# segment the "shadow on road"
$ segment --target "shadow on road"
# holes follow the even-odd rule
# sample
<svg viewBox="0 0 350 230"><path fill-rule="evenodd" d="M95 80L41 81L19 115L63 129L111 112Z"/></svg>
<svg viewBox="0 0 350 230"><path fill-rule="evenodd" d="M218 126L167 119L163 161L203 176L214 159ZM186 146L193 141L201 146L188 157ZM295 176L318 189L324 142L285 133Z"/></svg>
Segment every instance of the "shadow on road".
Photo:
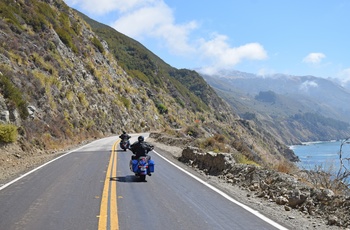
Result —
<svg viewBox="0 0 350 230"><path fill-rule="evenodd" d="M128 183L139 182L148 182L146 181L142 181L137 177L133 175L128 175L126 176L112 177L111 176L110 181L124 182Z"/></svg>
<svg viewBox="0 0 350 230"><path fill-rule="evenodd" d="M125 151L121 149L118 149L117 152L119 152L126 153L130 151L126 150Z"/></svg>

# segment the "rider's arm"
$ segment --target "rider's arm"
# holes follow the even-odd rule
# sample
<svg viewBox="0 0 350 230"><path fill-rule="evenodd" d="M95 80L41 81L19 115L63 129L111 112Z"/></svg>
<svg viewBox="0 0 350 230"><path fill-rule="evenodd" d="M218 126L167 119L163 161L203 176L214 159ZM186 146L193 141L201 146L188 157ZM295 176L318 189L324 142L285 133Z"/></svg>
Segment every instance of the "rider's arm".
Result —
<svg viewBox="0 0 350 230"><path fill-rule="evenodd" d="M148 151L152 151L154 146L147 143L147 149Z"/></svg>

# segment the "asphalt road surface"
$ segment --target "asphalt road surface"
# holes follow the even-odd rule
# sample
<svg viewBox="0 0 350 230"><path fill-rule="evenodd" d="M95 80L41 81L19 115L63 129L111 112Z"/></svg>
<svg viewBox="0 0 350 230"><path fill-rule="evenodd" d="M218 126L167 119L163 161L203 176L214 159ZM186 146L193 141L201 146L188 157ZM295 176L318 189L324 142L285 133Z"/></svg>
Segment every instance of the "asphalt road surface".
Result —
<svg viewBox="0 0 350 230"><path fill-rule="evenodd" d="M68 153L53 161L0 188L0 230L20 229L31 230L61 230L65 229L78 230L112 229L131 230L145 229L160 230L186 230L250 229L287 229L246 206L234 200L226 194L202 181L198 178L180 168L162 156L162 153L156 149L149 154L155 162L155 171L151 177L147 176L146 182L139 181L129 169L129 163L132 152L120 150L118 143L118 137L109 137L94 142ZM131 142L137 139L136 135L132 137Z"/></svg>

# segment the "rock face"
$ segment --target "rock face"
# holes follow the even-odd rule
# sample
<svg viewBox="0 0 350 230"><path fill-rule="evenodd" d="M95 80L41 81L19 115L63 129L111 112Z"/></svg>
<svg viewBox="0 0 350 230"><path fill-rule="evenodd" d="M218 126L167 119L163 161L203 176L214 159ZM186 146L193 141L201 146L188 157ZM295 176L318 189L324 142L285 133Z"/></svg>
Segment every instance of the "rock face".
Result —
<svg viewBox="0 0 350 230"><path fill-rule="evenodd" d="M203 153L197 148L189 147L184 149L179 160L208 174L217 176L227 183L238 186L250 192L257 197L268 200L277 204L285 206L285 210L297 209L306 215L317 216L326 220L329 225L335 225L344 228L350 227L350 203L349 190L342 195L336 195L332 190L323 188L318 189L313 186L307 181L301 183L301 178L294 176L265 169L257 166L238 164L233 161L229 154L215 153Z"/></svg>
<svg viewBox="0 0 350 230"><path fill-rule="evenodd" d="M204 171L209 174L212 175L219 175L223 172L229 169L234 162L235 162L231 154L215 153L213 152L201 153L199 148L189 146L183 150L182 155L179 160L185 163L188 163L197 168Z"/></svg>

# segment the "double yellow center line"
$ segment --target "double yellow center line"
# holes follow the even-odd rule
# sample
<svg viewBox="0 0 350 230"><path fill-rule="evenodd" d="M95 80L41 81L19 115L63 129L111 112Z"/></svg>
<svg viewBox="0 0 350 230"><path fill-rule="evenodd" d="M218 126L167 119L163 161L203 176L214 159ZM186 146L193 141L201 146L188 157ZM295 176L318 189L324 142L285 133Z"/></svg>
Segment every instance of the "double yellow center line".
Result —
<svg viewBox="0 0 350 230"><path fill-rule="evenodd" d="M116 190L117 176L116 174L117 170L117 148L119 141L116 141L113 146L106 175L102 197L100 209L99 221L98 226L98 230L107 230L105 229L118 230L119 228L118 216L117 207L117 194Z"/></svg>

